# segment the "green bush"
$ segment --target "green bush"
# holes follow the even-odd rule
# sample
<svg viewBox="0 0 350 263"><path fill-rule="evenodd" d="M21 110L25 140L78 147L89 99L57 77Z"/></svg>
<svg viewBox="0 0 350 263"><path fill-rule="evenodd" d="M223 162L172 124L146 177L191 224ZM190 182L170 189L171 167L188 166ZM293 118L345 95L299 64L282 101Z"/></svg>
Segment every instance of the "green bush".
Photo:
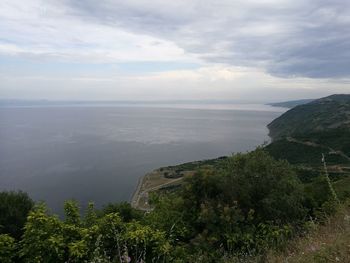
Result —
<svg viewBox="0 0 350 263"><path fill-rule="evenodd" d="M258 253L271 246L277 247L285 243L288 238L293 234L293 230L306 218L307 210L304 206L305 198L303 187L294 170L286 161L277 161L261 148L247 154L239 154L227 159L221 170L203 170L188 178L181 191L173 194L159 195L152 199L155 209L146 217L158 228L168 233L175 246L182 242L189 247L190 254L199 254L204 258L213 260L224 253L235 254L251 254Z"/></svg>
<svg viewBox="0 0 350 263"><path fill-rule="evenodd" d="M29 212L33 207L34 203L30 197L25 193L20 191L16 192L8 192L0 192L0 234L8 234L17 239L19 239L23 233L23 227L26 221L27 216Z"/></svg>
<svg viewBox="0 0 350 263"><path fill-rule="evenodd" d="M10 236L6 234L0 234L0 262L5 263L9 263L13 262L13 258L15 257L16 246L15 239Z"/></svg>

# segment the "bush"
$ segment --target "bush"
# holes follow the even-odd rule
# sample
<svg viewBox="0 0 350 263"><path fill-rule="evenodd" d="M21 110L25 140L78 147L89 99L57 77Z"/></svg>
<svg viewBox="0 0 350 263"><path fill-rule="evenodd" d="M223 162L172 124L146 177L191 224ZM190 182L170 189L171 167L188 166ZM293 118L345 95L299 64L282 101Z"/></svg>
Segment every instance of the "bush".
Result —
<svg viewBox="0 0 350 263"><path fill-rule="evenodd" d="M29 211L33 208L34 204L33 200L25 193L20 191L16 192L10 191L12 192L8 192L0 192L0 234L8 234L17 239L19 239L23 233L23 227L26 221Z"/></svg>
<svg viewBox="0 0 350 263"><path fill-rule="evenodd" d="M296 226L305 219L308 210L303 206L304 198L303 188L292 167L286 161L277 161L260 148L255 151L247 154L238 154L228 159L225 168L221 174L214 171L202 171L188 179L181 195L184 203L182 210L184 214L184 220L189 223L192 235L192 242L197 248L203 246L204 251L206 246L222 248L231 253L256 253L269 246L278 246L292 234L293 226Z"/></svg>
<svg viewBox="0 0 350 263"><path fill-rule="evenodd" d="M14 258L15 254L16 245L15 243L15 239L10 236L6 234L0 234L0 262L5 263L9 263L13 262L12 259Z"/></svg>

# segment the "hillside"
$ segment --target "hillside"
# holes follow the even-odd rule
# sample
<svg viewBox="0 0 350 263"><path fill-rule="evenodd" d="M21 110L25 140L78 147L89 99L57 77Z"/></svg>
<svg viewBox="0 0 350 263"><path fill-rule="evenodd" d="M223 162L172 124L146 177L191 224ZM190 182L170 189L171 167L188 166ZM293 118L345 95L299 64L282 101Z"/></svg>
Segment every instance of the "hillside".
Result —
<svg viewBox="0 0 350 263"><path fill-rule="evenodd" d="M333 183L338 196L342 199L349 197L350 179L350 95L332 95L303 105L297 106L273 121L268 126L273 141L264 148L275 158L278 159L286 160L296 167L299 179L306 184L316 185L318 178L324 171L322 160L324 154L330 179Z"/></svg>
<svg viewBox="0 0 350 263"><path fill-rule="evenodd" d="M274 141L285 137L311 133L328 131L337 128L343 128L350 129L350 95L332 95L327 97L315 100L306 104L297 106L288 111L270 123L268 126L270 132L269 135Z"/></svg>

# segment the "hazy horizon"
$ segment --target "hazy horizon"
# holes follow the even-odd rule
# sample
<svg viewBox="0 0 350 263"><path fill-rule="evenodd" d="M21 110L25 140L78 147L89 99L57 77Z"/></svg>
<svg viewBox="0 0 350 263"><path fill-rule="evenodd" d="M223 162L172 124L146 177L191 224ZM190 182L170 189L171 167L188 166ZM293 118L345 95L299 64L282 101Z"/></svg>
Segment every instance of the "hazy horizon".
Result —
<svg viewBox="0 0 350 263"><path fill-rule="evenodd" d="M193 102L198 103L218 103L247 104L252 103L259 104L281 102L287 102L284 100L250 100L228 99L146 99L122 100L102 99L98 100L76 99L67 99L63 100L57 99L52 99L40 98L32 99L10 98L1 98L0 96L0 101L5 102L27 102L25 101L32 102L46 102L50 103L61 102L68 102L87 103L91 102L96 103L102 102L103 103L110 103L108 102L115 103L189 103ZM306 99L304 98L298 98L300 99L295 99L296 101ZM308 99L319 99L314 97L312 98L305 98ZM289 101L295 101L293 100L286 100ZM333 95L332 93L328 95Z"/></svg>

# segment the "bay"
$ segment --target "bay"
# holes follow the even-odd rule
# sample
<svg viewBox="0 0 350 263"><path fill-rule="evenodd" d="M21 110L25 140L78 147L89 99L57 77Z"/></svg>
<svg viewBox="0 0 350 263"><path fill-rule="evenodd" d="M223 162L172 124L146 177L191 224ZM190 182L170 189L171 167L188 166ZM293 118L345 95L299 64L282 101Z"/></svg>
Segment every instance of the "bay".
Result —
<svg viewBox="0 0 350 263"><path fill-rule="evenodd" d="M266 125L285 110L264 105L182 105L158 104L156 105L99 105L68 106L8 107L0 108L0 190L22 190L28 192L32 199L45 201L54 212L61 213L64 199L77 199L83 207L91 199L99 207L108 202L129 201L139 178L148 172L159 167L192 161L213 158L238 152L246 152L269 140Z"/></svg>

